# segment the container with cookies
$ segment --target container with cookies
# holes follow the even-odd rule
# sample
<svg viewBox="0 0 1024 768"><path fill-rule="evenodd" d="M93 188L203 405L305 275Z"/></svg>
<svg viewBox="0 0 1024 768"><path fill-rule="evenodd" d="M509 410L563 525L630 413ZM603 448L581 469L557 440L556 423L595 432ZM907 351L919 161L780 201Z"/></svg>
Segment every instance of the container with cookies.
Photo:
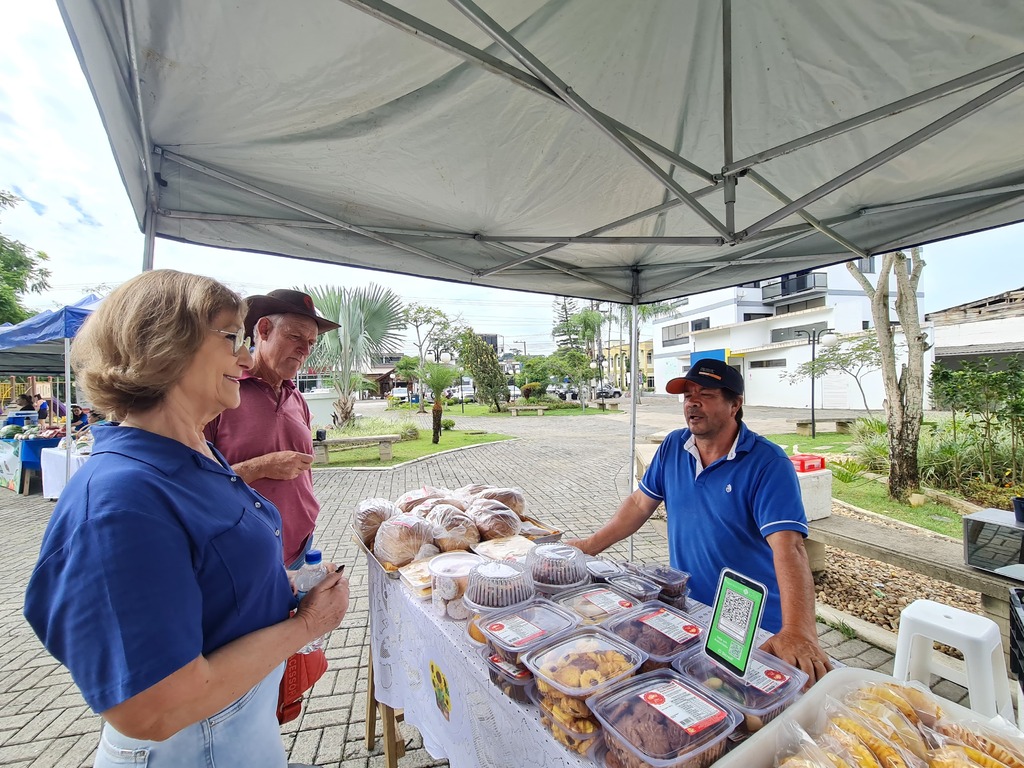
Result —
<svg viewBox="0 0 1024 768"><path fill-rule="evenodd" d="M590 579L586 566L587 556L578 548L560 543L537 544L527 555L526 564L531 573L537 592L546 598L566 589L588 583Z"/></svg>
<svg viewBox="0 0 1024 768"><path fill-rule="evenodd" d="M690 573L660 564L650 564L642 567L639 571L640 576L654 582L660 586L662 597L667 598L679 597L687 592Z"/></svg>
<svg viewBox="0 0 1024 768"><path fill-rule="evenodd" d="M587 560L587 569L593 582L598 583L602 583L607 581L608 577L620 575L626 572L624 567L612 561L597 557L592 557Z"/></svg>
<svg viewBox="0 0 1024 768"><path fill-rule="evenodd" d="M633 598L639 603L658 599L662 588L656 583L636 574L624 574L611 577L606 581L617 589Z"/></svg>
<svg viewBox="0 0 1024 768"><path fill-rule="evenodd" d="M431 597L433 609L438 615L455 620L467 620L473 612L464 604L463 599L468 583L469 572L476 565L484 561L481 556L467 552L450 552L435 556L429 563L428 567L431 578Z"/></svg>
<svg viewBox="0 0 1024 768"><path fill-rule="evenodd" d="M604 625L606 629L645 651L650 656L642 667L641 672L670 667L674 659L681 656L688 657L700 649L705 628L688 615L659 601L652 601L640 605L635 609L614 618Z"/></svg>
<svg viewBox="0 0 1024 768"><path fill-rule="evenodd" d="M479 650L488 670L489 679L507 696L518 703L528 703L527 687L533 683L533 675L526 667L508 662L485 646Z"/></svg>
<svg viewBox="0 0 1024 768"><path fill-rule="evenodd" d="M657 599L665 604L686 612L689 606L689 589L688 585L680 595L672 597L668 597L661 593Z"/></svg>
<svg viewBox="0 0 1024 768"><path fill-rule="evenodd" d="M728 737L742 720L742 716L729 704L671 669L661 669L638 676L606 690L590 702L591 708L603 728L607 753L605 760L607 768L707 768L725 753Z"/></svg>
<svg viewBox="0 0 1024 768"><path fill-rule="evenodd" d="M647 654L616 636L598 627L583 627L559 636L525 654L521 662L534 674L540 698L551 711L564 711L576 718L591 718L588 699L617 682L632 676L647 659Z"/></svg>
<svg viewBox="0 0 1024 768"><path fill-rule="evenodd" d="M600 723L583 707L584 715L578 716L571 707L567 708L558 704L549 696L542 696L535 684L527 687L529 698L540 709L540 721L543 727L549 730L556 741L574 753L593 758L603 743Z"/></svg>
<svg viewBox="0 0 1024 768"><path fill-rule="evenodd" d="M511 561L487 561L474 566L470 572L464 602L471 610L482 613L489 612L526 602L534 596L535 591L532 579L524 564Z"/></svg>
<svg viewBox="0 0 1024 768"><path fill-rule="evenodd" d="M489 647L503 659L513 664L521 664L521 657L532 648L547 641L560 633L570 630L579 624L579 617L544 599L534 598L526 603L510 608L484 615L477 623Z"/></svg>
<svg viewBox="0 0 1024 768"><path fill-rule="evenodd" d="M808 677L803 671L760 649L755 649L749 659L746 677L741 678L726 670L701 652L678 659L672 664L674 668L685 676L732 704L745 718L739 727L749 733L755 732L776 717L798 698Z"/></svg>
<svg viewBox="0 0 1024 768"><path fill-rule="evenodd" d="M578 615L582 624L591 625L601 624L611 618L636 607L640 602L609 584L589 584L559 593L553 598L553 602Z"/></svg>

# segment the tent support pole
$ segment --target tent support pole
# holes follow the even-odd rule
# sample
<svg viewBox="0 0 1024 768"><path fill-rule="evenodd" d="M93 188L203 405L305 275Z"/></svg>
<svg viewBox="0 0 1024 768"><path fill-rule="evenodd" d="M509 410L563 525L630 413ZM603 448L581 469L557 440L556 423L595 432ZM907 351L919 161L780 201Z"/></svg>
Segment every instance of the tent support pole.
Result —
<svg viewBox="0 0 1024 768"><path fill-rule="evenodd" d="M154 266L155 238L155 232L156 212L151 209L146 211L145 225L144 248L142 269L144 272L153 270Z"/></svg>
<svg viewBox="0 0 1024 768"><path fill-rule="evenodd" d="M637 484L636 461L635 453L638 392L638 351L637 347L638 329L638 306L639 270L634 267L633 272L633 296L631 306L631 328L630 351L630 389L631 393L630 414L630 439L629 446L630 450L629 461L630 473L629 490L627 495L632 494ZM630 534L628 548L628 560L632 562L634 555L634 537Z"/></svg>
<svg viewBox="0 0 1024 768"><path fill-rule="evenodd" d="M719 246L725 244L725 239L718 237L690 237L684 236L648 237L642 236L632 237L554 236L547 235L523 236L479 235L476 239L483 242L530 243L553 244L583 244L622 245L643 244L666 245Z"/></svg>
<svg viewBox="0 0 1024 768"><path fill-rule="evenodd" d="M537 94L565 106L569 106L544 82L436 27L381 0L340 0L346 4L415 37ZM716 183L714 175L632 128L604 114L599 112L616 129L646 147L655 154L679 166L708 183Z"/></svg>
<svg viewBox="0 0 1024 768"><path fill-rule="evenodd" d="M733 130L732 27L731 0L723 0L722 8L723 38L723 144L724 168L732 164L734 151ZM731 237L735 230L736 175L724 178L725 226Z"/></svg>
<svg viewBox="0 0 1024 768"><path fill-rule="evenodd" d="M71 341L66 335L63 341L64 345L65 402L65 461L66 467L65 486L69 480L71 475L72 451L71 424L70 371L70 349Z"/></svg>
<svg viewBox="0 0 1024 768"><path fill-rule="evenodd" d="M813 227L859 257L864 258L868 255L867 252L823 223L805 210L801 210L796 213ZM750 170L747 174L752 181L784 204L789 204L793 201L756 171Z"/></svg>
<svg viewBox="0 0 1024 768"><path fill-rule="evenodd" d="M1024 183L977 190L961 193L877 206L861 209L857 214L863 216L895 211L924 207L931 205L1005 194L1024 193Z"/></svg>
<svg viewBox="0 0 1024 768"><path fill-rule="evenodd" d="M870 250L872 254L880 254L906 247L908 242L927 242L934 227L928 227L912 233L908 233L899 239L880 244ZM991 214L999 211L1004 208L1013 206L1017 204L1017 199L1002 200L988 207L968 213L947 222L954 224L975 219L982 214Z"/></svg>
<svg viewBox="0 0 1024 768"><path fill-rule="evenodd" d="M992 103L1024 86L1024 73L1019 73L914 133L813 190L780 209L756 222L737 236L741 240L805 208L818 200L863 176L889 161L905 153Z"/></svg>
<svg viewBox="0 0 1024 768"><path fill-rule="evenodd" d="M179 164L293 210L334 225L339 228L381 243L389 245L467 274L472 274L473 270L457 263L394 239L346 222L245 182L191 159L162 148L162 155Z"/></svg>
<svg viewBox="0 0 1024 768"><path fill-rule="evenodd" d="M952 94L1024 68L1024 54L1019 54L986 67L878 108L799 138L728 164L724 169L724 175L730 176L775 158L834 137L879 120L937 100Z"/></svg>
<svg viewBox="0 0 1024 768"><path fill-rule="evenodd" d="M536 57L490 17L471 0L448 0L461 11L483 31L527 68L579 114L588 120L635 160L651 175L673 194L681 199L699 216L718 233L727 239L731 237L725 226L674 179L619 131L604 115L596 110Z"/></svg>

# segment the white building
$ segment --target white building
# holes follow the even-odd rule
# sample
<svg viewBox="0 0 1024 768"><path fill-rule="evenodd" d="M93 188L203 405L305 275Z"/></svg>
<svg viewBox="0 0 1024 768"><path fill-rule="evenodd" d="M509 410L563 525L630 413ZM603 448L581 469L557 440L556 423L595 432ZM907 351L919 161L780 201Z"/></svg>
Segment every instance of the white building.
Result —
<svg viewBox="0 0 1024 768"><path fill-rule="evenodd" d="M935 358L949 368L955 368L965 361L977 362L989 357L999 366L1005 365L1004 357L1024 355L1024 288L1018 288L1007 292L928 314L926 318L934 327Z"/></svg>
<svg viewBox="0 0 1024 768"><path fill-rule="evenodd" d="M859 334L873 328L869 299L844 264L809 272L701 294L677 300L674 314L654 321L654 364L655 390L663 392L667 381L688 371L691 362L706 356L726 360L744 376L746 404L801 408L811 407L811 380L790 382L786 377L811 358L812 348L807 336L832 328L839 337ZM844 373L834 373L815 379L815 405L820 408L863 409L863 401L855 379ZM884 394L881 373L876 371L861 377L868 403L873 410L881 410ZM875 284L882 257L856 260L859 269ZM931 370L931 351L926 354L925 371Z"/></svg>

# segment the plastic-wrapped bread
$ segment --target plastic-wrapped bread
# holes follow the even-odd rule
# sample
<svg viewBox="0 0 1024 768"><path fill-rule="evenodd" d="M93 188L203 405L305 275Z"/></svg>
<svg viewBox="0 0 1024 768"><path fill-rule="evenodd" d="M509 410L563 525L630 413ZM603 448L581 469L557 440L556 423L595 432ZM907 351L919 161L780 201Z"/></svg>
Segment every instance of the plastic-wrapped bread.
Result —
<svg viewBox="0 0 1024 768"><path fill-rule="evenodd" d="M467 507L466 512L472 517L478 528L481 540L487 540L518 535L521 525L521 520L515 512L500 502L489 499L477 499Z"/></svg>
<svg viewBox="0 0 1024 768"><path fill-rule="evenodd" d="M399 508L388 499L380 498L371 498L360 501L355 508L353 519L353 528L367 547L372 546L378 529L383 522L400 514Z"/></svg>
<svg viewBox="0 0 1024 768"><path fill-rule="evenodd" d="M517 488L508 488L488 487L476 494L476 498L481 499L492 499L500 502L515 512L522 520L526 515L526 501L522 490Z"/></svg>
<svg viewBox="0 0 1024 768"><path fill-rule="evenodd" d="M413 561L436 554L438 550L434 543L434 526L423 518L406 514L400 514L383 522L378 529L373 546L373 553L386 568L396 569Z"/></svg>
<svg viewBox="0 0 1024 768"><path fill-rule="evenodd" d="M395 502L396 506L404 513L409 513L412 509L428 499L438 498L442 498L453 495L453 492L447 489L424 486L425 487L410 490L400 496Z"/></svg>
<svg viewBox="0 0 1024 768"><path fill-rule="evenodd" d="M415 514L422 517L428 517L431 511L436 507L440 505L454 506L460 511L464 511L471 501L471 499L462 498L455 495L451 495L443 497L429 498L412 507L409 511L410 514Z"/></svg>
<svg viewBox="0 0 1024 768"><path fill-rule="evenodd" d="M475 483L471 483L454 490L454 494L471 500L483 491L491 487L484 484Z"/></svg>
<svg viewBox="0 0 1024 768"><path fill-rule="evenodd" d="M448 504L439 504L434 506L426 516L426 520L434 525L434 543L443 552L462 550L467 550L479 543L480 539L480 534L476 525L472 518L458 507Z"/></svg>

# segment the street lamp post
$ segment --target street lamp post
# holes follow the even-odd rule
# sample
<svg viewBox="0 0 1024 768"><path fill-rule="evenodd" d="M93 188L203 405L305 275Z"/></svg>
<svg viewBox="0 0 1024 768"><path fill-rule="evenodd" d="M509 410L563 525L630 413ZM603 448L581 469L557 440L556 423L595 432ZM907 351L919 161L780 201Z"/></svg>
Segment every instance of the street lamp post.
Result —
<svg viewBox="0 0 1024 768"><path fill-rule="evenodd" d="M458 369L459 377L459 389L458 389L462 414L464 415L465 411L464 406L463 381L464 367L460 365Z"/></svg>
<svg viewBox="0 0 1024 768"><path fill-rule="evenodd" d="M811 373L810 377L811 387L811 398L810 402L811 418L811 436L813 440L816 436L815 399L815 380L814 363L816 359L816 347L820 343L824 346L830 346L835 340L834 334L836 329L828 328L818 330L812 330L808 331L799 329L795 330L795 334L806 336L811 347ZM822 338L827 335L831 336L829 342Z"/></svg>
<svg viewBox="0 0 1024 768"><path fill-rule="evenodd" d="M527 351L526 342L524 341L515 341L514 339L513 343L516 344L522 344L523 346L523 357L527 356Z"/></svg>

